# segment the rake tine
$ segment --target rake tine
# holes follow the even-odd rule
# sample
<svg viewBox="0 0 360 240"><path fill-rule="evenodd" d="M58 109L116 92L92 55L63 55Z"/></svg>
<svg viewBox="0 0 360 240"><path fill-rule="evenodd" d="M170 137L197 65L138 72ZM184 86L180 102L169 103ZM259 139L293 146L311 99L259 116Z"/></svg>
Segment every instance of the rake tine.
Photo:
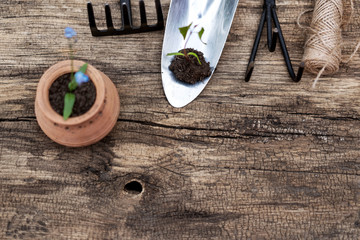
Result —
<svg viewBox="0 0 360 240"><path fill-rule="evenodd" d="M113 23L112 18L110 7L108 4L105 4L105 9L106 21L107 27L109 31L113 31L115 30L114 27Z"/></svg>
<svg viewBox="0 0 360 240"><path fill-rule="evenodd" d="M92 35L95 36L98 32L98 31L95 20L94 12L93 7L91 2L88 2L87 5L88 14L89 22L90 27Z"/></svg>
<svg viewBox="0 0 360 240"><path fill-rule="evenodd" d="M141 27L146 27L147 25L147 19L146 14L145 5L143 0L139 0L140 15L141 19Z"/></svg>
<svg viewBox="0 0 360 240"><path fill-rule="evenodd" d="M121 0L120 3L121 4L120 6L121 10L122 18L123 29L131 29L132 23L131 5L130 0Z"/></svg>
<svg viewBox="0 0 360 240"><path fill-rule="evenodd" d="M250 79L255 65L255 60L259 45L263 28L265 24L266 18L266 14L264 11L261 16L260 21L258 28L253 46L248 64L248 66L246 72L245 80L247 83Z"/></svg>
<svg viewBox="0 0 360 240"><path fill-rule="evenodd" d="M133 25L131 5L131 0L120 0L120 7L122 23L122 27L119 29L115 29L113 22L110 6L107 4L105 4L105 12L107 29L103 30L99 30L96 25L93 7L92 3L88 1L87 5L88 15L91 32L93 36L107 36L128 34L139 33L160 30L164 29L164 22L162 10L160 0L155 0L155 4L158 22L154 25L148 25L147 21L145 5L144 0L139 0L140 15L141 21L141 27L134 27Z"/></svg>
<svg viewBox="0 0 360 240"><path fill-rule="evenodd" d="M276 48L277 42L277 40L279 36L279 32L277 28L274 28L272 36L272 41L270 46L269 49L270 52L274 52Z"/></svg>
<svg viewBox="0 0 360 240"><path fill-rule="evenodd" d="M155 0L156 9L157 15L157 25L159 28L163 28L164 26L164 21L161 5L160 0Z"/></svg>

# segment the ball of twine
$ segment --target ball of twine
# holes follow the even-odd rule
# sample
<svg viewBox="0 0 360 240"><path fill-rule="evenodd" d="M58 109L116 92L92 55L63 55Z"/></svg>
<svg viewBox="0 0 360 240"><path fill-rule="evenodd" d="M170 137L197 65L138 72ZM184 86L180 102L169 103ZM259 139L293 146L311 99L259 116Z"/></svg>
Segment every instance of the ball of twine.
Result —
<svg viewBox="0 0 360 240"><path fill-rule="evenodd" d="M351 9L350 13L344 10L346 5L345 0L316 0L311 23L309 27L306 27L307 31L307 40L305 44L305 49L303 59L305 65L305 69L310 72L317 75L317 77L314 82L313 86L315 86L321 75L330 75L338 72L341 62L349 62L360 46L359 44L350 58L346 61L343 60L342 55L342 48L343 44L342 33L342 26L346 25L350 20L354 8L352 0L350 0L350 6L345 9ZM298 25L301 17L305 12L298 17Z"/></svg>

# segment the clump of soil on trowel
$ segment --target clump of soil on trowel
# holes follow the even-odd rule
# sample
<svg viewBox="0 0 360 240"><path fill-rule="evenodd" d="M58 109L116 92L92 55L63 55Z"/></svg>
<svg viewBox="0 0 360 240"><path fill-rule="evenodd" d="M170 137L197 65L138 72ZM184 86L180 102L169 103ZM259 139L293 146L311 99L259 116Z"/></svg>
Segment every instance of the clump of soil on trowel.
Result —
<svg viewBox="0 0 360 240"><path fill-rule="evenodd" d="M181 53L186 54L190 52L193 52L197 54L201 63L201 66L196 57L192 55L182 56L175 56L170 65L169 68L175 75L178 80L190 84L194 84L203 80L211 75L210 63L206 61L202 52L195 50L191 48L186 48L179 51Z"/></svg>

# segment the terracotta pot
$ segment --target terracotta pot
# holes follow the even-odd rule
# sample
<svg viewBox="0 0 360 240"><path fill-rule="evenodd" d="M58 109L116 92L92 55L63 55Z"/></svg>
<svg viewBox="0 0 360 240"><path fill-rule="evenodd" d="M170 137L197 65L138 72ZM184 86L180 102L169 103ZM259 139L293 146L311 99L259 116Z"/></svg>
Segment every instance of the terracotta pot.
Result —
<svg viewBox="0 0 360 240"><path fill-rule="evenodd" d="M70 118L65 121L62 116L55 112L52 108L49 101L49 89L53 82L60 76L71 72L71 61L67 60L58 63L49 68L40 79L37 89L35 104L35 112L38 123L46 135L54 141L65 146L78 147L87 146L97 142L107 135L116 124L120 111L120 102L117 90L115 86L107 76L89 64L86 73L90 78L96 87L96 99L93 105L88 112L80 116ZM75 72L85 63L81 61L74 61Z"/></svg>

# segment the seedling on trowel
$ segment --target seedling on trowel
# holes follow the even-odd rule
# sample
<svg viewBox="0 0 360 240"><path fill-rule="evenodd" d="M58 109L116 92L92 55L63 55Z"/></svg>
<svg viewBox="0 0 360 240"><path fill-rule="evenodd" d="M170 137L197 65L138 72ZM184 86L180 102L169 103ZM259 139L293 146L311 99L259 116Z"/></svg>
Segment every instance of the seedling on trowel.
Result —
<svg viewBox="0 0 360 240"><path fill-rule="evenodd" d="M184 47L183 49L183 53L181 52L168 53L167 56L175 56L173 55L180 56L184 56L188 61L189 59L189 55L196 57L200 65L201 65L201 62L198 55L196 53L192 52L187 52L186 50L186 46L191 36L194 32L194 28L195 30L198 26L199 25L194 25L193 29L190 29L192 25L192 23L191 22L188 26L180 27L179 30L183 37L185 41ZM201 31L197 32L198 36L201 42L206 45L206 43L202 41L202 37L205 30L202 26ZM189 35L188 37L186 36Z"/></svg>

